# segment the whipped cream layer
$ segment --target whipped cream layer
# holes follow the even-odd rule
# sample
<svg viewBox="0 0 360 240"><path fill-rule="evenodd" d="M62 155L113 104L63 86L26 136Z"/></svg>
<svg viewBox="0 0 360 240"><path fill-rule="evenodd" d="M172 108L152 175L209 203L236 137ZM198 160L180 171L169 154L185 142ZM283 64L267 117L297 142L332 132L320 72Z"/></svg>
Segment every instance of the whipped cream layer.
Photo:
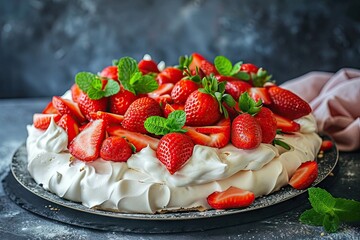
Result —
<svg viewBox="0 0 360 240"><path fill-rule="evenodd" d="M275 147L269 144L261 144L258 148L251 150L238 149L230 144L221 149L195 145L192 156L181 170L171 175L164 166L156 157L156 152L148 146L135 154L125 163L106 161L100 158L92 162L84 162L76 159L67 151L67 134L53 120L46 131L41 131L32 126L27 127L29 135L27 139L28 161L28 170L36 182L43 185L45 189L69 200L79 202L90 208L98 208L115 211L134 213L153 213L165 210L190 209L210 209L206 199L209 194L215 191L223 191L232 186L252 191L257 197L269 194L288 184L289 179L300 165L304 162L314 160L321 144L321 139L316 133L316 123L311 115L295 120L302 124L300 132L290 135L276 136L292 146L291 150L287 151L280 147Z"/></svg>

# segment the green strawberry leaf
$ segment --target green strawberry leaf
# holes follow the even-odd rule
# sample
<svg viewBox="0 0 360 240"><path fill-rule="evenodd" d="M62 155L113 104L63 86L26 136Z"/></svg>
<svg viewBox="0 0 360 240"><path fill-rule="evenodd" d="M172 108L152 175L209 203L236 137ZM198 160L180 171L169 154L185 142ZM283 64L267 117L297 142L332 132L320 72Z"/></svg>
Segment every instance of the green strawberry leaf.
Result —
<svg viewBox="0 0 360 240"><path fill-rule="evenodd" d="M228 94L224 94L222 97L222 100L230 107L234 107L236 104L236 102L232 96Z"/></svg>
<svg viewBox="0 0 360 240"><path fill-rule="evenodd" d="M193 59L193 58L191 55L190 57L186 55L184 56L180 56L179 59L179 65L176 67L179 68L181 70L183 70L188 69Z"/></svg>
<svg viewBox="0 0 360 240"><path fill-rule="evenodd" d="M324 217L325 217L324 215L317 212L312 208L312 209L307 210L301 214L299 219L301 223L302 223L315 226L321 226L323 225Z"/></svg>
<svg viewBox="0 0 360 240"><path fill-rule="evenodd" d="M241 72L241 71L237 73L233 76L235 77L242 80L247 81L251 79L249 78L251 78L249 74L245 72Z"/></svg>
<svg viewBox="0 0 360 240"><path fill-rule="evenodd" d="M247 92L245 92L241 94L239 98L239 109L244 113L249 113L249 114L254 116L255 115L261 110L262 105L262 101L260 100L257 102L254 101Z"/></svg>
<svg viewBox="0 0 360 240"><path fill-rule="evenodd" d="M237 62L233 67L230 73L231 76L234 76L240 71L242 62Z"/></svg>
<svg viewBox="0 0 360 240"><path fill-rule="evenodd" d="M315 188L313 187L308 189L309 196L309 200L311 204L315 211L322 214L331 213L333 213L333 209L335 205L336 201L335 199L330 193L325 190L320 188Z"/></svg>
<svg viewBox="0 0 360 240"><path fill-rule="evenodd" d="M230 60L223 56L217 56L214 60L215 67L220 74L226 76L230 76L233 68Z"/></svg>

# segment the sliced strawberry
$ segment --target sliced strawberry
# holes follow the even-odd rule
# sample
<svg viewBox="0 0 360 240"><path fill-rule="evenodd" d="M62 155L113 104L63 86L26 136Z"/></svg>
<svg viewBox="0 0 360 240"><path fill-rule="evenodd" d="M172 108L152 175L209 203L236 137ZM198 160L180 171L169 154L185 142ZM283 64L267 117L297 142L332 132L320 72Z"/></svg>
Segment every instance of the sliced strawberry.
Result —
<svg viewBox="0 0 360 240"><path fill-rule="evenodd" d="M197 67L199 70L201 65L201 64L203 60L206 60L203 56L197 53L193 53L192 56L192 61L189 66L190 71L195 71Z"/></svg>
<svg viewBox="0 0 360 240"><path fill-rule="evenodd" d="M67 132L68 138L68 147L72 141L79 133L79 127L77 123L69 114L64 114L66 115L63 115L57 124L61 127Z"/></svg>
<svg viewBox="0 0 360 240"><path fill-rule="evenodd" d="M81 90L78 86L77 84L73 84L71 88L71 92L72 100L76 103L78 103L78 100L82 91Z"/></svg>
<svg viewBox="0 0 360 240"><path fill-rule="evenodd" d="M90 113L91 120L102 119L105 121L106 125L115 124L121 124L122 120L123 122L124 116L122 115L120 115L107 112L99 111L95 112Z"/></svg>
<svg viewBox="0 0 360 240"><path fill-rule="evenodd" d="M234 146L241 149L253 149L259 146L262 140L262 135L261 128L257 121L256 121L254 117L247 113L243 113L238 116L233 120L231 128L231 141Z"/></svg>
<svg viewBox="0 0 360 240"><path fill-rule="evenodd" d="M105 68L101 71L100 76L103 77L115 80L118 80L118 70L117 66L109 66Z"/></svg>
<svg viewBox="0 0 360 240"><path fill-rule="evenodd" d="M102 144L100 151L100 156L102 159L117 162L126 162L131 156L133 152L129 144L124 138L115 136L113 136L105 139Z"/></svg>
<svg viewBox="0 0 360 240"><path fill-rule="evenodd" d="M308 103L295 94L290 91L277 86L272 86L267 88L272 102L268 107L275 113L292 120L297 119L304 116L309 114L312 110Z"/></svg>
<svg viewBox="0 0 360 240"><path fill-rule="evenodd" d="M255 199L255 195L252 192L235 187L231 186L226 190L222 192L217 192L219 191L214 192L207 197L207 201L210 206L215 209L221 209L240 208L247 207L253 203Z"/></svg>
<svg viewBox="0 0 360 240"><path fill-rule="evenodd" d="M54 121L57 122L61 117L61 115L57 114L45 114L35 113L33 116L33 121L34 127L42 130L46 130L49 126L51 121L51 118L54 118Z"/></svg>
<svg viewBox="0 0 360 240"><path fill-rule="evenodd" d="M81 112L77 104L70 101L66 99L62 99L62 98L58 96L54 96L52 99L53 106L58 110L61 115L68 114L69 114L76 120L80 123L82 123L86 121L86 119Z"/></svg>
<svg viewBox="0 0 360 240"><path fill-rule="evenodd" d="M157 65L155 61L151 60L146 60L142 59L138 64L138 67L139 69L144 75L150 73L159 73L159 70Z"/></svg>
<svg viewBox="0 0 360 240"><path fill-rule="evenodd" d="M251 87L252 86L248 83L244 81L238 80L234 80L236 81L230 81L226 82L225 91L225 92L229 94L236 100L238 100L241 94L248 91Z"/></svg>
<svg viewBox="0 0 360 240"><path fill-rule="evenodd" d="M53 106L52 102L49 102L42 112L44 114L59 114L58 110Z"/></svg>
<svg viewBox="0 0 360 240"><path fill-rule="evenodd" d="M170 133L165 135L160 139L158 147L156 153L156 155L160 162L162 162L170 173L173 174L183 167L183 166L188 160L192 156L194 145L191 139L187 136L181 133Z"/></svg>
<svg viewBox="0 0 360 240"><path fill-rule="evenodd" d="M188 79L182 79L176 83L171 92L171 96L174 102L174 103L183 104L185 103L190 94L199 88L199 85L193 81Z"/></svg>
<svg viewBox="0 0 360 240"><path fill-rule="evenodd" d="M261 109L254 117L257 121L261 128L262 132L262 143L272 143L276 135L277 126L277 122L275 117L271 110L265 107L262 107Z"/></svg>
<svg viewBox="0 0 360 240"><path fill-rule="evenodd" d="M109 104L110 112L114 113L115 114L124 115L126 111L131 104L133 102L138 98L135 94L127 90L125 90L121 85L120 91L116 94L109 97Z"/></svg>
<svg viewBox="0 0 360 240"><path fill-rule="evenodd" d="M191 138L195 144L219 148L221 148L225 146L229 143L230 139L230 128L231 122L230 124L230 119L221 119L216 125L212 126L191 127L187 126L183 127L188 131L185 134Z"/></svg>
<svg viewBox="0 0 360 240"><path fill-rule="evenodd" d="M90 98L85 92L81 91L80 95L78 99L78 105L80 110L88 120L92 120L91 119L90 113L100 111L106 111L107 109L108 102L108 98L104 97L100 99L95 100Z"/></svg>
<svg viewBox="0 0 360 240"><path fill-rule="evenodd" d="M108 127L107 131L110 136L117 136L126 138L127 140L135 146L137 152L141 151L141 150L149 145L153 150L156 150L158 146L159 140L155 138L151 137L147 135L135 132L129 131L120 126L110 126L112 127Z"/></svg>
<svg viewBox="0 0 360 240"><path fill-rule="evenodd" d="M155 99L163 95L170 94L174 86L174 84L172 83L167 83L159 85L158 89L154 91L147 94L148 97Z"/></svg>
<svg viewBox="0 0 360 240"><path fill-rule="evenodd" d="M94 161L99 157L101 145L105 137L105 130L106 126L105 122L101 119L90 122L73 140L69 146L69 152L75 157L80 160L85 161Z"/></svg>
<svg viewBox="0 0 360 240"><path fill-rule="evenodd" d="M300 130L300 124L297 123L291 120L273 113L273 114L276 119L277 125L277 129L281 130L283 132L287 133L296 132Z"/></svg>
<svg viewBox="0 0 360 240"><path fill-rule="evenodd" d="M328 150L332 149L333 145L332 141L328 140L323 140L320 148L321 151L330 151Z"/></svg>
<svg viewBox="0 0 360 240"><path fill-rule="evenodd" d="M298 189L300 190L305 189L311 185L316 179L318 176L318 165L316 161L310 161L306 162L301 164L301 165L295 172L291 178L289 182L289 183L293 188Z"/></svg>
<svg viewBox="0 0 360 240"><path fill-rule="evenodd" d="M264 105L268 105L272 103L270 96L268 93L267 88L261 87L250 87L252 88L248 89L248 92L251 98L253 98L256 102L260 100L261 99Z"/></svg>
<svg viewBox="0 0 360 240"><path fill-rule="evenodd" d="M160 85L167 83L171 83L175 84L176 83L183 78L183 73L180 69L173 67L168 67L163 70L163 71L159 73L156 79Z"/></svg>
<svg viewBox="0 0 360 240"><path fill-rule="evenodd" d="M180 104L173 104L165 103L167 104L163 105L163 109L164 117L167 118L170 113L176 110L182 110L184 109L184 105Z"/></svg>

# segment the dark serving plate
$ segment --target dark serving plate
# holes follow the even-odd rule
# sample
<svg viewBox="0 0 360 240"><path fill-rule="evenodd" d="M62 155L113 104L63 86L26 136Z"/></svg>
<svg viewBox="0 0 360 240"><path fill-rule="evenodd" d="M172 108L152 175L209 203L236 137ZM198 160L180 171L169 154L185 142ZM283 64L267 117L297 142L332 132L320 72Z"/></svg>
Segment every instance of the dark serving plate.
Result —
<svg viewBox="0 0 360 240"><path fill-rule="evenodd" d="M11 171L3 182L4 190L12 200L25 209L29 211L50 219L78 226L102 230L131 232L152 233L184 232L187 231L201 231L216 228L241 224L263 219L270 216L280 213L295 207L302 203L306 195L306 190L297 190L287 186L276 192L267 196L257 198L251 206L242 209L220 210L211 210L200 212L191 211L187 212L156 214L141 214L108 212L94 209L89 209L81 204L63 199L52 193L45 190L33 180L27 170L27 152L24 144L18 148L13 157L11 165ZM328 175L334 170L338 160L338 151L334 142L334 147L317 160L319 167L319 176L313 184L315 186L323 182ZM327 136L323 136L324 139L331 139Z"/></svg>

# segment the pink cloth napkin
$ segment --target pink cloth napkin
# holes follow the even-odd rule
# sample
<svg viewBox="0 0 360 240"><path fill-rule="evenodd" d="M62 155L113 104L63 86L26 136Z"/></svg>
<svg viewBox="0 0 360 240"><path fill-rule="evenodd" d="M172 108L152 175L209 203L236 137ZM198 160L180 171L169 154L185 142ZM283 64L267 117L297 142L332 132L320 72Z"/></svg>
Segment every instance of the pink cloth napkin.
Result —
<svg viewBox="0 0 360 240"><path fill-rule="evenodd" d="M287 82L281 85L283 87L292 91L310 103L315 117L317 121L318 129L331 135L337 143L339 150L344 151L352 151L360 148L360 70L352 69L340 69L337 73L311 72L300 77Z"/></svg>

